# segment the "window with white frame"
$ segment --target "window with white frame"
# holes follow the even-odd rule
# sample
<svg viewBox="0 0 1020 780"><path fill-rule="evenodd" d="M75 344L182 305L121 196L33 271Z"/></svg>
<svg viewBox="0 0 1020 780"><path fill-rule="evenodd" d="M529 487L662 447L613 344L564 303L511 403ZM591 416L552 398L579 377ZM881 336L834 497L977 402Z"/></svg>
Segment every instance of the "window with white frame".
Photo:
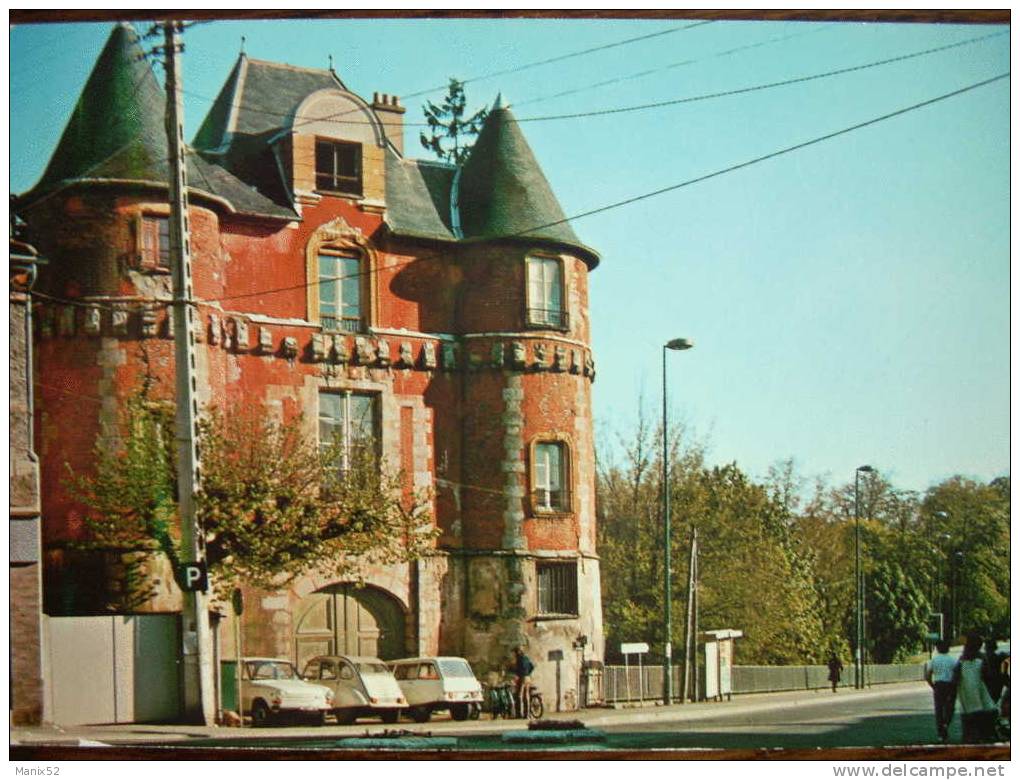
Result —
<svg viewBox="0 0 1020 780"><path fill-rule="evenodd" d="M349 392L320 392L319 397L319 445L324 449L335 446L338 451L338 466L341 471L348 471L363 458L374 458L377 454L378 406L376 396Z"/></svg>
<svg viewBox="0 0 1020 780"><path fill-rule="evenodd" d="M541 441L534 444L532 476L532 499L533 507L536 512L566 512L570 507L569 484L569 455L566 444L561 441Z"/></svg>
<svg viewBox="0 0 1020 780"><path fill-rule="evenodd" d="M538 613L545 615L576 615L578 611L577 565L575 561L560 561L550 562L540 561L535 564L538 586Z"/></svg>
<svg viewBox="0 0 1020 780"><path fill-rule="evenodd" d="M569 326L568 315L565 308L563 264L560 258L532 255L526 259L527 283L527 324L531 326L565 329Z"/></svg>
<svg viewBox="0 0 1020 780"><path fill-rule="evenodd" d="M360 253L332 251L321 250L318 256L319 294L319 320L325 330L344 332L361 332L365 325L363 302L363 291L365 287L364 259Z"/></svg>

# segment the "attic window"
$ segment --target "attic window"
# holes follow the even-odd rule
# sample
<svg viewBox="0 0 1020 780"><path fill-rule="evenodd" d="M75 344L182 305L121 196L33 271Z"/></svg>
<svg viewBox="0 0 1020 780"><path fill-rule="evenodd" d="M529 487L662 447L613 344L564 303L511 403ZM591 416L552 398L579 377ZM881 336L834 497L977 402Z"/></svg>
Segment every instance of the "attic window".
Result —
<svg viewBox="0 0 1020 780"><path fill-rule="evenodd" d="M169 219L165 217L152 215L142 215L140 229L139 264L142 269L170 271L170 240Z"/></svg>
<svg viewBox="0 0 1020 780"><path fill-rule="evenodd" d="M351 195L362 195L362 152L360 144L316 139L315 152L316 188L321 191L341 193Z"/></svg>

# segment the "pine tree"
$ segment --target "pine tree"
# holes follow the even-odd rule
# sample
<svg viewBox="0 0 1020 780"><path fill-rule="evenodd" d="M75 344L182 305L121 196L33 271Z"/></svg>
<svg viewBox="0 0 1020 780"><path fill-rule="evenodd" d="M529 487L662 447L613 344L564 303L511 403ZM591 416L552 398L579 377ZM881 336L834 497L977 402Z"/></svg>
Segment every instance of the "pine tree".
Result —
<svg viewBox="0 0 1020 780"><path fill-rule="evenodd" d="M488 109L484 107L469 117L465 118L466 98L464 91L464 83L452 77L449 83L448 92L440 106L427 100L423 110L431 135L421 132L420 141L423 147L433 152L440 159L458 165L464 162L471 148L471 144L466 142L468 138L477 136L488 113Z"/></svg>

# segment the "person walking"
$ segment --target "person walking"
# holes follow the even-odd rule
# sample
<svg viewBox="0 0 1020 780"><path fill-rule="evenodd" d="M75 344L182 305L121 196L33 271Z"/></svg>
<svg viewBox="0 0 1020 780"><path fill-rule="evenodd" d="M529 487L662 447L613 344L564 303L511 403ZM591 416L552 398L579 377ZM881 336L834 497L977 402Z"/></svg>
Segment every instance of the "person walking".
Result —
<svg viewBox="0 0 1020 780"><path fill-rule="evenodd" d="M518 717L528 718L530 714L530 689L531 675L534 669L534 665L530 658L525 654L522 647L515 647L513 651L514 659L512 666L512 671L515 676L515 701Z"/></svg>
<svg viewBox="0 0 1020 780"><path fill-rule="evenodd" d="M829 670L828 679L831 683L833 693L837 693L837 688L840 681L842 671L844 667L836 653L832 652L827 664Z"/></svg>
<svg viewBox="0 0 1020 780"><path fill-rule="evenodd" d="M997 708L984 682L983 675L984 661L981 657L982 637L977 633L968 634L955 672L957 703L960 711L963 728L963 741L968 744L994 741L997 718Z"/></svg>
<svg viewBox="0 0 1020 780"><path fill-rule="evenodd" d="M983 667L983 679L993 702L999 703L1005 683L1005 679L1002 668L1006 655L997 652L997 642L992 636L985 641L985 657Z"/></svg>
<svg viewBox="0 0 1020 780"><path fill-rule="evenodd" d="M957 662L949 653L949 640L941 639L936 644L936 652L925 666L925 679L932 688L936 726L938 737L943 744L948 742L950 727L954 713L956 693L954 678Z"/></svg>

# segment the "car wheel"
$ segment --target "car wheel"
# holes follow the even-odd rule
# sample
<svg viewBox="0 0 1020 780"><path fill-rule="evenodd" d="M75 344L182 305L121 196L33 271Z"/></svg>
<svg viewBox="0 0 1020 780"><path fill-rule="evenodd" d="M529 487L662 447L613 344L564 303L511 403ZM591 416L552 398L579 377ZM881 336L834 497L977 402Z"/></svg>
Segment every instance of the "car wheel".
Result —
<svg viewBox="0 0 1020 780"><path fill-rule="evenodd" d="M466 704L455 704L451 706L450 710L453 720L458 721L463 721L467 719L470 713L470 707Z"/></svg>
<svg viewBox="0 0 1020 780"><path fill-rule="evenodd" d="M352 707L334 710L338 724L343 725L351 725L356 721L357 715L357 709Z"/></svg>
<svg viewBox="0 0 1020 780"><path fill-rule="evenodd" d="M469 718L472 720L478 720L480 716L481 712L481 706L479 703L475 703L470 706L470 711Z"/></svg>
<svg viewBox="0 0 1020 780"><path fill-rule="evenodd" d="M271 713L268 706L263 700L259 699L253 703L251 713L252 726L256 728L264 727L268 725L271 717Z"/></svg>
<svg viewBox="0 0 1020 780"><path fill-rule="evenodd" d="M381 714L382 723L391 724L397 723L400 715L400 709L385 710Z"/></svg>
<svg viewBox="0 0 1020 780"><path fill-rule="evenodd" d="M431 711L429 707L425 706L418 706L411 708L411 718L417 723L423 723L428 722L431 716Z"/></svg>
<svg viewBox="0 0 1020 780"><path fill-rule="evenodd" d="M321 711L311 716L311 725L318 726L324 726L326 722L327 711Z"/></svg>

